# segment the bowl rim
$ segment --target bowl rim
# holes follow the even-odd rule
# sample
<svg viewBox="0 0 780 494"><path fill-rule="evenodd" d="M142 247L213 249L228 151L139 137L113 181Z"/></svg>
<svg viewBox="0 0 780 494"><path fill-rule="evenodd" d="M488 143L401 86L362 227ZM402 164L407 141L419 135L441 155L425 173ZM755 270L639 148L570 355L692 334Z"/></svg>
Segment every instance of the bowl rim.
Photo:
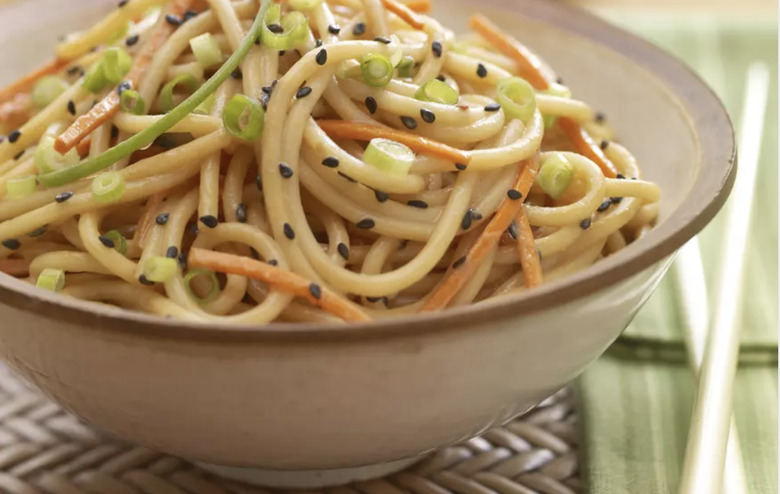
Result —
<svg viewBox="0 0 780 494"><path fill-rule="evenodd" d="M0 272L0 302L27 312L36 312L49 319L57 319L98 330L109 324L110 330L163 339L216 341L225 343L252 341L294 342L361 340L464 330L489 322L550 309L604 289L643 271L670 256L708 224L725 203L736 177L736 145L731 121L721 102L710 87L684 63L660 48L580 8L545 0L496 0L496 8L521 8L521 15L532 21L567 31L603 46L630 60L654 75L686 111L689 123L701 141L698 146L700 171L690 190L673 214L636 243L584 270L524 293L482 303L428 314L417 314L365 323L276 323L248 326L172 320L129 310L96 304L44 291Z"/></svg>

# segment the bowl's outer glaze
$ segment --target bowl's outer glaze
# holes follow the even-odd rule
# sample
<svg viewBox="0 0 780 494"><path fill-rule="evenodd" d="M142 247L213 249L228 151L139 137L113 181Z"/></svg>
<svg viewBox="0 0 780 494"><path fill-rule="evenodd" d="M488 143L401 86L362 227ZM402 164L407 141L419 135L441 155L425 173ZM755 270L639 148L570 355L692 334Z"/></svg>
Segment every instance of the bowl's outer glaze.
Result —
<svg viewBox="0 0 780 494"><path fill-rule="evenodd" d="M480 6L544 55L581 97L609 115L624 142L636 153L648 177L663 187L662 223L642 240L584 272L513 299L398 322L338 329L322 327L215 328L179 324L40 293L0 273L0 357L57 401L90 423L128 440L187 457L216 463L284 469L340 468L395 460L422 453L479 433L521 413L574 378L616 338L650 294L669 264L669 255L707 223L722 204L733 181L733 138L727 116L707 87L680 64L642 42L584 14L556 3L537 0L484 0ZM101 0L25 0L0 11L0 45L21 47L34 23L38 38L52 43L57 33L88 24L96 16L94 5L115 5ZM21 73L49 55L49 46L32 51L5 51L3 65ZM446 24L463 27L468 0L453 0L437 12Z"/></svg>

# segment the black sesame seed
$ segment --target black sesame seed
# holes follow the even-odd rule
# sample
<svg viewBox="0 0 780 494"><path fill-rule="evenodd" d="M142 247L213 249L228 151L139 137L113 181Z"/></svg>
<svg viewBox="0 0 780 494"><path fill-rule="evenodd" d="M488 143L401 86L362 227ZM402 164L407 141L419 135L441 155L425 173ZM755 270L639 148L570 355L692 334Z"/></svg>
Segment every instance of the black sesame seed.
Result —
<svg viewBox="0 0 780 494"><path fill-rule="evenodd" d="M267 110L268 103L270 99L270 95L266 93L260 95L260 103L264 110Z"/></svg>
<svg viewBox="0 0 780 494"><path fill-rule="evenodd" d="M607 149L609 145L609 141L605 140L602 140L599 146L601 150L605 150Z"/></svg>
<svg viewBox="0 0 780 494"><path fill-rule="evenodd" d="M431 45L431 48L433 53L436 58L440 58L442 56L443 48L442 44L438 41L434 41Z"/></svg>
<svg viewBox="0 0 780 494"><path fill-rule="evenodd" d="M508 230L509 235L516 241L519 236L518 227L515 221L512 221Z"/></svg>
<svg viewBox="0 0 780 494"><path fill-rule="evenodd" d="M612 197L611 200L612 204L616 204L614 205L620 204L623 198L621 197Z"/></svg>
<svg viewBox="0 0 780 494"><path fill-rule="evenodd" d="M328 30L330 34L336 35L340 35L341 27L336 24L332 24L328 26Z"/></svg>
<svg viewBox="0 0 780 494"><path fill-rule="evenodd" d="M586 230L589 228L590 228L592 222L591 218L586 218L580 222L580 225L581 229Z"/></svg>
<svg viewBox="0 0 780 494"><path fill-rule="evenodd" d="M595 115L595 121L598 123L602 123L606 120L606 116L605 114L601 112L597 112Z"/></svg>
<svg viewBox="0 0 780 494"><path fill-rule="evenodd" d="M370 114L375 114L378 108L378 106L377 101L372 97L370 96L365 99L365 104Z"/></svg>
<svg viewBox="0 0 780 494"><path fill-rule="evenodd" d="M377 303L382 302L385 300L387 300L387 297L366 297L366 301L367 301L370 303Z"/></svg>
<svg viewBox="0 0 780 494"><path fill-rule="evenodd" d="M509 189L507 192L507 197L511 200L518 200L522 198L523 194L520 192L514 189Z"/></svg>
<svg viewBox="0 0 780 494"><path fill-rule="evenodd" d="M284 32L284 28L279 24L275 23L267 25L268 30L275 34L280 34Z"/></svg>
<svg viewBox="0 0 780 494"><path fill-rule="evenodd" d="M274 86L263 86L261 90L266 94L270 96L274 88Z"/></svg>
<svg viewBox="0 0 780 494"><path fill-rule="evenodd" d="M102 235L98 237L98 239L105 247L110 248L114 248L115 246L115 242L111 239L103 235Z"/></svg>
<svg viewBox="0 0 780 494"><path fill-rule="evenodd" d="M385 202L389 199L389 195L385 192L379 190L375 190L375 197L377 201L381 203Z"/></svg>
<svg viewBox="0 0 780 494"><path fill-rule="evenodd" d="M167 223L169 219L169 213L161 213L163 214L159 214L156 218L156 221L157 225L164 226L162 225L168 224Z"/></svg>
<svg viewBox="0 0 780 494"><path fill-rule="evenodd" d="M357 227L361 229L370 229L374 228L375 224L375 220L368 218L367 218L360 221L356 224Z"/></svg>
<svg viewBox="0 0 780 494"><path fill-rule="evenodd" d="M240 68L236 68L231 74L231 76L233 79L240 80L243 78L243 73L241 69Z"/></svg>
<svg viewBox="0 0 780 494"><path fill-rule="evenodd" d="M292 177L294 173L292 169L285 163L280 163L279 165L279 169L280 173L283 178L288 179Z"/></svg>
<svg viewBox="0 0 780 494"><path fill-rule="evenodd" d="M121 96L123 92L132 88L132 83L129 81L122 81L117 87L117 94Z"/></svg>
<svg viewBox="0 0 780 494"><path fill-rule="evenodd" d="M320 286L315 283L311 283L309 286L309 292L315 299L319 300L322 296L322 292Z"/></svg>
<svg viewBox="0 0 780 494"><path fill-rule="evenodd" d="M211 215L204 215L199 218L201 223L210 228L215 228L218 224L218 220L215 216Z"/></svg>
<svg viewBox="0 0 780 494"><path fill-rule="evenodd" d="M339 243L337 247L337 250L340 256L345 260L349 260L350 255L350 251L347 245L343 243Z"/></svg>
<svg viewBox="0 0 780 494"><path fill-rule="evenodd" d="M289 223L285 223L283 226L283 230L285 237L291 240L295 239L295 232L291 225Z"/></svg>
<svg viewBox="0 0 780 494"><path fill-rule="evenodd" d="M23 156L26 150L22 150L13 157L14 160L17 161Z"/></svg>
<svg viewBox="0 0 780 494"><path fill-rule="evenodd" d="M271 259L267 261L267 265L268 264L272 266L278 266L278 260L274 259Z"/></svg>
<svg viewBox="0 0 780 494"><path fill-rule="evenodd" d="M136 35L129 36L125 41L126 46L131 47L138 43L140 37L138 34L134 34Z"/></svg>
<svg viewBox="0 0 780 494"><path fill-rule="evenodd" d="M70 100L69 100L67 104L67 110L70 114L75 116L76 114L76 107L74 101Z"/></svg>
<svg viewBox="0 0 780 494"><path fill-rule="evenodd" d="M352 32L354 36L360 36L366 33L366 24L363 22L359 22L353 27L353 31Z"/></svg>
<svg viewBox="0 0 780 494"><path fill-rule="evenodd" d="M407 205L416 208L423 209L427 209L429 205L425 202L421 200L411 200L407 202Z"/></svg>
<svg viewBox="0 0 780 494"><path fill-rule="evenodd" d="M82 71L81 67L77 65L76 65L69 67L66 72L67 75L72 77L78 74Z"/></svg>
<svg viewBox="0 0 780 494"><path fill-rule="evenodd" d="M433 123L436 118L435 113L427 109L423 108L420 111L421 118L427 123Z"/></svg>
<svg viewBox="0 0 780 494"><path fill-rule="evenodd" d="M11 143L15 143L21 136L22 135L21 131L17 130L12 130L7 136L8 141Z"/></svg>
<svg viewBox="0 0 780 494"><path fill-rule="evenodd" d="M56 195L54 200L58 203L62 203L66 201L71 198L74 194L73 192L67 191L69 192L64 192Z"/></svg>
<svg viewBox="0 0 780 494"><path fill-rule="evenodd" d="M622 174L618 173L616 176L616 179L625 179L626 177Z"/></svg>
<svg viewBox="0 0 780 494"><path fill-rule="evenodd" d="M20 248L21 247L21 243L16 239L6 239L1 242L2 246L10 250L16 250Z"/></svg>
<svg viewBox="0 0 780 494"><path fill-rule="evenodd" d="M322 165L323 165L330 168L334 168L338 167L340 163L338 159L335 157L327 157L322 161Z"/></svg>
<svg viewBox="0 0 780 494"><path fill-rule="evenodd" d="M460 171L462 171L466 170L467 166L467 165L460 163L456 163L455 166L456 169Z"/></svg>
<svg viewBox="0 0 780 494"><path fill-rule="evenodd" d="M492 103L484 107L485 112L495 112L500 110L502 106L498 103Z"/></svg>
<svg viewBox="0 0 780 494"><path fill-rule="evenodd" d="M461 227L463 230L467 230L471 228L472 224L472 210L470 209L468 210L467 210L462 219L461 223Z"/></svg>
<svg viewBox="0 0 780 494"><path fill-rule="evenodd" d="M240 223L246 223L247 221L247 215L246 206L243 204L238 204L236 208L236 213L237 221Z"/></svg>
<svg viewBox="0 0 780 494"><path fill-rule="evenodd" d="M182 270L187 270L188 264L186 255L182 252L180 252L177 259L180 266Z"/></svg>
<svg viewBox="0 0 780 494"><path fill-rule="evenodd" d="M374 37L374 41L379 42L385 44L390 44L391 42L391 40L385 37L378 36L380 37Z"/></svg>
<svg viewBox="0 0 780 494"><path fill-rule="evenodd" d="M600 205L597 210L599 212L603 212L607 210L612 204L612 201L609 199L605 199Z"/></svg>
<svg viewBox="0 0 780 494"><path fill-rule="evenodd" d="M339 170L338 175L352 183L357 183L357 180L356 180L340 171Z"/></svg>
<svg viewBox="0 0 780 494"><path fill-rule="evenodd" d="M186 10L183 16L183 22L185 22L189 20L198 16L200 12L193 10Z"/></svg>
<svg viewBox="0 0 780 494"><path fill-rule="evenodd" d="M155 284L155 283L149 280L144 274L140 275L138 279L141 284L143 285L150 286Z"/></svg>
<svg viewBox="0 0 780 494"><path fill-rule="evenodd" d="M463 256L455 261L452 266L455 270L456 269L462 266L467 261L467 257L465 256Z"/></svg>
<svg viewBox="0 0 780 494"><path fill-rule="evenodd" d="M325 65L327 61L328 57L327 49L323 48L317 53L316 58L315 58L318 65Z"/></svg>
<svg viewBox="0 0 780 494"><path fill-rule="evenodd" d="M165 18L166 22L171 25L174 26L180 26L183 22L181 18L175 15L171 14L167 14Z"/></svg>
<svg viewBox="0 0 780 494"><path fill-rule="evenodd" d="M318 48L323 46L323 41L321 39L317 39L315 43L315 47Z"/></svg>
<svg viewBox="0 0 780 494"><path fill-rule="evenodd" d="M401 116L401 120L405 127L411 130L416 129L418 125L415 119L411 117L405 116Z"/></svg>
<svg viewBox="0 0 780 494"><path fill-rule="evenodd" d="M47 229L47 225L45 225L38 228L27 234L27 236L33 238L41 236L46 233Z"/></svg>
<svg viewBox="0 0 780 494"><path fill-rule="evenodd" d="M262 177L260 174L256 174L255 179L255 183L258 190L258 191L262 192L263 188Z"/></svg>
<svg viewBox="0 0 780 494"><path fill-rule="evenodd" d="M166 257L168 258L175 259L179 256L179 251L177 247L175 246L169 246L166 252Z"/></svg>
<svg viewBox="0 0 780 494"><path fill-rule="evenodd" d="M477 67L477 74L480 78L484 78L487 77L488 73L487 68L481 63L479 63Z"/></svg>
<svg viewBox="0 0 780 494"><path fill-rule="evenodd" d="M125 6L129 1L130 0L120 0L118 4L118 7L121 8Z"/></svg>
<svg viewBox="0 0 780 494"><path fill-rule="evenodd" d="M305 97L311 94L312 92L312 88L308 86L303 86L305 87L300 88L296 94L296 98L300 99Z"/></svg>
<svg viewBox="0 0 780 494"><path fill-rule="evenodd" d="M435 78L441 82L446 82L446 77L444 75L440 74Z"/></svg>

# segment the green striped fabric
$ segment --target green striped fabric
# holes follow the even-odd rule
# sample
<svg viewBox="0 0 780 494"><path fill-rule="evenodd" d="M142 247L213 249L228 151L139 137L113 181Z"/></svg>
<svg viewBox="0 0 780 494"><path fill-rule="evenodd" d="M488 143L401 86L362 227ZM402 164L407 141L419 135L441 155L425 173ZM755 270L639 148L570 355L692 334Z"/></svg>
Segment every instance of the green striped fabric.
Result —
<svg viewBox="0 0 780 494"><path fill-rule="evenodd" d="M750 493L778 493L778 371L778 298L777 105L777 21L739 21L697 17L644 16L632 18L624 12L608 17L651 40L681 58L699 72L720 95L739 129L748 66L757 61L767 63L772 78L751 227L743 284L739 322L742 336L740 363L736 384L734 413ZM587 370L578 383L583 441L583 471L588 493L675 493L680 478L696 383L686 363L682 319L673 280L668 276L626 333L605 355ZM711 304L715 301L724 234L723 214L699 236Z"/></svg>

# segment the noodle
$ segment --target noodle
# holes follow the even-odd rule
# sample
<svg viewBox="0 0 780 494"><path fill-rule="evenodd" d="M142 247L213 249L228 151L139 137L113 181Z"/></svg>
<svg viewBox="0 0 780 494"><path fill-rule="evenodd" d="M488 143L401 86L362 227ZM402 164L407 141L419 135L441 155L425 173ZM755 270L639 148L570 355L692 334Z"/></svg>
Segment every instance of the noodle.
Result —
<svg viewBox="0 0 780 494"><path fill-rule="evenodd" d="M611 140L612 131L585 102L575 99L533 53L479 15L471 23L477 34L459 38L419 10L427 10L427 2L415 2L411 9L396 0L323 0L299 16L286 2L208 0L205 12L182 11L191 5L187 0L132 0L94 27L61 43L56 61L0 91L8 101L27 98L37 78L52 73L69 86L15 130L0 120L0 129L9 135L0 144L0 270L34 284L45 270L65 273L64 295L182 320L252 325L280 322L364 321L476 303L530 289L582 269L625 248L655 224L660 196L659 186L640 178L640 169L628 149ZM167 129L162 94L167 86L190 77L198 87L221 75L191 44L195 38L209 42L237 69ZM109 84L92 94L84 83L115 48L127 49L134 62L124 87ZM94 192L95 173L75 175L85 162L114 173L123 188L107 200ZM56 137L78 150L80 165L50 163L43 147ZM375 162L379 137L389 139L413 155L402 170L400 158L387 154L387 166ZM154 132L154 142L104 164L105 155L135 136ZM131 87L145 105L141 111L118 110L121 92ZM531 97L502 93L502 84L523 76ZM130 21L134 41L113 40L111 34ZM260 107L259 132L245 139L240 134L259 122L250 105ZM284 26L267 23L268 8L279 8ZM232 125L227 122L235 101L247 101ZM30 176L36 178L33 190L11 189ZM176 85L173 104L194 98ZM530 97L532 106L524 114L512 107ZM306 18L302 31L288 25ZM167 266L164 277L149 268ZM88 107L93 99L109 106ZM261 32L256 43L247 35Z"/></svg>

